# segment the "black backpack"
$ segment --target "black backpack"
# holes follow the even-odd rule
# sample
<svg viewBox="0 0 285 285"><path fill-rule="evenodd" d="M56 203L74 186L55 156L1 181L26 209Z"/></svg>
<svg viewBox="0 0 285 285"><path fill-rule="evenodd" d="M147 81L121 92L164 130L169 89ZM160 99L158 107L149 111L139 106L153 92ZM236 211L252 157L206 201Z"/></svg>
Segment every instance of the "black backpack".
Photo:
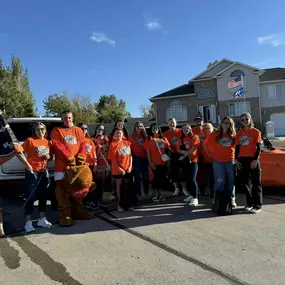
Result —
<svg viewBox="0 0 285 285"><path fill-rule="evenodd" d="M231 215L232 213L231 194L224 190L225 191L216 191L215 198L213 205L213 211L217 213L218 215L222 216L227 215Z"/></svg>

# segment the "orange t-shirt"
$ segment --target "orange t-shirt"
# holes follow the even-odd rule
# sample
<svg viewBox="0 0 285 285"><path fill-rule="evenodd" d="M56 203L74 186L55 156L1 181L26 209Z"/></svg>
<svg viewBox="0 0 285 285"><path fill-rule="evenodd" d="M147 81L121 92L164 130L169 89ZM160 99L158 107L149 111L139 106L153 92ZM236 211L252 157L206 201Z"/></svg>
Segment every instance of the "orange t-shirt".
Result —
<svg viewBox="0 0 285 285"><path fill-rule="evenodd" d="M229 162L234 161L235 149L235 143L234 139L230 138L230 137L227 133L223 133L222 138L218 141L216 140L217 134L218 136L217 132L213 132L207 137L206 142L205 142L210 152L213 153L213 160L217 161L218 162Z"/></svg>
<svg viewBox="0 0 285 285"><path fill-rule="evenodd" d="M207 145L206 141L210 134L208 135L203 137L200 141L201 142L200 151L203 161L203 163L212 163L213 159L213 157L208 155L207 151L206 150L205 145Z"/></svg>
<svg viewBox="0 0 285 285"><path fill-rule="evenodd" d="M149 151L150 152L150 156L151 162L155 165L163 165L167 163L161 159L161 154L166 154L166 149L169 148L170 148L170 144L167 138L159 139L161 138L150 138L145 141L145 146L144 144L145 149ZM160 149L161 153L160 155L160 153L158 149L157 145L157 143Z"/></svg>
<svg viewBox="0 0 285 285"><path fill-rule="evenodd" d="M115 141L111 142L109 149L108 156L108 160L112 161L111 162L112 170L112 175L120 175L120 173L117 166L118 166L125 171L131 167L131 149L130 147L131 143L125 140L120 140L122 141Z"/></svg>
<svg viewBox="0 0 285 285"><path fill-rule="evenodd" d="M89 163L90 166L93 166L96 159L96 148L92 139L93 138L85 138L86 146L86 162Z"/></svg>
<svg viewBox="0 0 285 285"><path fill-rule="evenodd" d="M177 128L176 130L169 130L165 131L163 135L169 142L171 146L171 151L173 152L177 152L177 145L181 137L181 129Z"/></svg>
<svg viewBox="0 0 285 285"><path fill-rule="evenodd" d="M140 133L136 139L133 134L129 137L129 141L131 144L131 150L134 155L134 156L144 158L146 157L146 151L143 146L144 146L144 139L142 135Z"/></svg>
<svg viewBox="0 0 285 285"><path fill-rule="evenodd" d="M41 139L36 137L32 138L30 138L26 139L24 143L22 145L24 152L27 153L28 157L27 159L29 163L32 167L35 172L39 172L43 170L42 169L47 167L46 162L47 164L47 162L44 157L46 155L50 153L51 151L51 142L49 141L45 138Z"/></svg>
<svg viewBox="0 0 285 285"><path fill-rule="evenodd" d="M52 130L51 135L55 157L55 172L64 172L67 165L67 159L60 148L56 145L57 142L61 144L69 155L74 155L73 156L77 155L80 148L81 144L85 142L85 139L84 134L81 128L74 126L70 127L72 128L57 127Z"/></svg>
<svg viewBox="0 0 285 285"><path fill-rule="evenodd" d="M200 136L199 137L203 135L203 128L200 126L196 126L192 128L192 132L196 135Z"/></svg>
<svg viewBox="0 0 285 285"><path fill-rule="evenodd" d="M179 140L179 143L177 147L177 151L183 143L187 151L188 150L195 146L196 148L196 150L192 153L189 155L191 159L192 162L194 163L199 161L199 156L198 152L200 145L200 140L198 136L194 134L193 135L192 137L188 136L185 136L183 139Z"/></svg>
<svg viewBox="0 0 285 285"><path fill-rule="evenodd" d="M261 133L258 129L254 128L250 128L252 129L241 130L237 133L236 140L236 145L240 145L240 149L238 157L254 157L255 153L256 153L257 147L256 148L257 143L261 143Z"/></svg>

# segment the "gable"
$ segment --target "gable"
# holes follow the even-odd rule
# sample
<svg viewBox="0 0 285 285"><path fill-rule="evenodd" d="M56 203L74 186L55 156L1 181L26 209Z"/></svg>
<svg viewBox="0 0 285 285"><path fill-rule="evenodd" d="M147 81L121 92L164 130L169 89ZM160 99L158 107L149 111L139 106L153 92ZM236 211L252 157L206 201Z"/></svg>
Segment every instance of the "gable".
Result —
<svg viewBox="0 0 285 285"><path fill-rule="evenodd" d="M196 80L198 80L211 78L211 77L216 75L218 73L222 71L234 63L235 62L225 59L223 59L217 63L196 76L189 81Z"/></svg>

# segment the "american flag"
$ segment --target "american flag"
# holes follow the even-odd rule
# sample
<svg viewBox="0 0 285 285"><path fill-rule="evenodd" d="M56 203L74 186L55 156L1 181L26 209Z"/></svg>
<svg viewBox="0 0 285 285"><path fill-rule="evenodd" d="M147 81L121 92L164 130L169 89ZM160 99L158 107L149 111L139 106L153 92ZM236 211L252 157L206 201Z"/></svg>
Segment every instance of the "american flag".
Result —
<svg viewBox="0 0 285 285"><path fill-rule="evenodd" d="M240 86L242 86L242 83L241 76L239 76L235 78L228 81L228 88L230 89Z"/></svg>
<svg viewBox="0 0 285 285"><path fill-rule="evenodd" d="M237 98L238 98L244 95L244 91L243 87L241 88L235 92L232 96L234 99Z"/></svg>

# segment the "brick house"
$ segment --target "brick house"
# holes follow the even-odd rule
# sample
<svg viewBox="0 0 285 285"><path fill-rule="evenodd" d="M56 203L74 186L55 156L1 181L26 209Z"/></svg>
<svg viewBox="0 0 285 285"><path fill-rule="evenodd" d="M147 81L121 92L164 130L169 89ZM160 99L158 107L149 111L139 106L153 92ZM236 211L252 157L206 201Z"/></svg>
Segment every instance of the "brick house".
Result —
<svg viewBox="0 0 285 285"><path fill-rule="evenodd" d="M264 96L261 96L261 88L263 92L266 84L272 85L275 79L278 79L277 83L282 82L282 93L284 97L285 78L281 76L283 72L277 73L270 70L262 70L246 64L226 59L222 59L193 78L188 83L153 97L149 100L156 105L156 119L158 124L165 125L169 117L176 117L179 123L188 122L193 123L194 118L200 113L204 120L217 125L224 116L232 116L237 122L242 113L247 112L251 113L257 127L261 128L263 124L269 119L268 114L275 112L272 108L277 104L280 106L276 101L269 103L264 100ZM240 87L229 89L227 85L229 80L243 74L243 83L245 95L240 98L233 99L233 95ZM276 87L269 87L270 92L276 94L280 97L280 101L285 107L285 98L282 102L279 85ZM280 107L277 111L285 114L284 107ZM279 115L280 119L283 115ZM285 133L285 125L284 127L284 135Z"/></svg>

